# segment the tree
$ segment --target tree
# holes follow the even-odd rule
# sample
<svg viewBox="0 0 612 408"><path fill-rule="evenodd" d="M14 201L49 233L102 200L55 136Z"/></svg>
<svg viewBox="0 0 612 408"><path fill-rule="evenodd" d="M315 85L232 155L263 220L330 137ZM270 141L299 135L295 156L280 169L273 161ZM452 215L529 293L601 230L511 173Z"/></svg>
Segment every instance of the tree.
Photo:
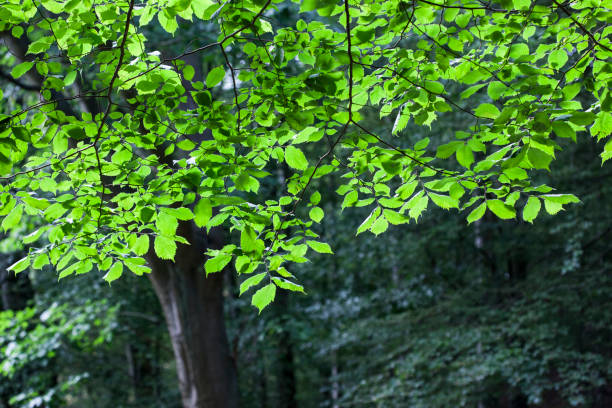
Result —
<svg viewBox="0 0 612 408"><path fill-rule="evenodd" d="M235 406L236 382L223 322L222 271L232 267L245 279L240 286L240 294L253 289L252 302L260 311L274 299L277 290L304 291L285 265L307 261L306 252L332 253L311 227L325 218L317 181L339 175L342 207L367 207L369 214L356 231L380 234L390 226L417 220L429 205L464 211L470 224L488 212L502 219L514 219L518 208L524 220L532 223L543 207L551 215L579 199L537 183L539 171L547 170L558 149L586 131L600 141L612 132L609 6L598 0L544 3L521 0L486 3L475 1L359 1L305 0L298 6L270 0L230 2L176 0L138 3L134 0L117 2L33 0L0 5L0 26L6 46L4 82L36 96L5 92L0 119L1 227L10 232L27 216L40 226L23 240L32 245L27 256L10 267L14 273L51 264L62 278L96 270L111 284L126 270L149 277L163 308L172 341L184 406ZM150 40L157 29L180 36L182 27L205 23L217 40L203 43L196 34L179 51ZM472 122L443 136L433 134L413 141L404 131L410 121L425 128L458 114ZM258 194L262 184L273 181L280 165L292 169L283 193L268 198ZM392 134L380 134L362 120L373 110L383 122L394 116ZM612 143L605 144L601 160L609 160ZM277 16L286 11L298 18L280 20ZM213 63L204 73L203 60Z"/></svg>

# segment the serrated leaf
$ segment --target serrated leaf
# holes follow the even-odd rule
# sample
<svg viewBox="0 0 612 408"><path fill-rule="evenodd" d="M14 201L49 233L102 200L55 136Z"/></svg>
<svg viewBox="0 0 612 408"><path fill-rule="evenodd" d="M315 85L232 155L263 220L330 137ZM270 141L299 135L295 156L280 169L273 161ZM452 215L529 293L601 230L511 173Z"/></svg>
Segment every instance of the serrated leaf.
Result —
<svg viewBox="0 0 612 408"><path fill-rule="evenodd" d="M205 19L205 15L204 13L207 9L215 4L214 0L193 0L191 6L193 10L195 15L200 19Z"/></svg>
<svg viewBox="0 0 612 408"><path fill-rule="evenodd" d="M470 213L467 218L468 224L470 224L482 218L484 215L486 211L486 204L487 203L483 202L473 210Z"/></svg>
<svg viewBox="0 0 612 408"><path fill-rule="evenodd" d="M293 168L299 170L305 170L308 166L308 161L305 156L303 152L299 149L293 146L287 146L285 149L285 160L288 165Z"/></svg>
<svg viewBox="0 0 612 408"><path fill-rule="evenodd" d="M18 225L22 217L23 211L23 205L19 204L13 208L9 213L2 221L1 226L4 231L11 229Z"/></svg>
<svg viewBox="0 0 612 408"><path fill-rule="evenodd" d="M177 247L174 239L164 236L160 235L155 237L154 244L154 248L155 252L160 259L170 260L174 260L174 255L175 257Z"/></svg>
<svg viewBox="0 0 612 408"><path fill-rule="evenodd" d="M515 218L516 214L514 208L508 205L502 201L498 199L487 200L487 206L495 215L501 219L511 219Z"/></svg>
<svg viewBox="0 0 612 408"><path fill-rule="evenodd" d="M460 94L460 96L463 100L464 99L468 98L486 85L487 84L480 84L469 87Z"/></svg>
<svg viewBox="0 0 612 408"><path fill-rule="evenodd" d="M222 253L214 257L207 260L205 264L205 270L207 275L211 273L215 273L221 271L232 259L232 255Z"/></svg>
<svg viewBox="0 0 612 408"><path fill-rule="evenodd" d="M103 279L109 283L109 284L113 281L117 279L122 275L123 269L123 263L116 261L112 266L106 274Z"/></svg>
<svg viewBox="0 0 612 408"><path fill-rule="evenodd" d="M541 203L539 198L532 196L530 196L523 210L523 219L528 222L533 223L533 221L537 216L539 212L541 207Z"/></svg>
<svg viewBox="0 0 612 408"><path fill-rule="evenodd" d="M553 68L557 70L561 68L566 64L568 60L568 56L564 49L558 49L557 50L553 50L548 56L548 62Z"/></svg>
<svg viewBox="0 0 612 408"><path fill-rule="evenodd" d="M49 259L47 254L45 253L41 253L35 258L33 264L32 262L32 267L35 269L41 269L45 266L49 264Z"/></svg>
<svg viewBox="0 0 612 408"><path fill-rule="evenodd" d="M534 168L539 169L549 169L550 164L553 159L553 157L542 151L538 149L530 148L527 155L530 162Z"/></svg>
<svg viewBox="0 0 612 408"><path fill-rule="evenodd" d="M140 256L146 254L149 249L150 241L149 236L145 234L141 235L135 240L133 245L131 249L135 254Z"/></svg>
<svg viewBox="0 0 612 408"><path fill-rule="evenodd" d="M186 221L190 220L194 218L194 215L192 211L188 208L183 207L177 208L164 207L160 209L162 210L160 211L165 212L171 215L177 219Z"/></svg>
<svg viewBox="0 0 612 408"><path fill-rule="evenodd" d="M460 165L469 169L474 161L474 157L473 153L471 149L467 144L463 144L457 149L456 154L456 158Z"/></svg>
<svg viewBox="0 0 612 408"><path fill-rule="evenodd" d="M446 195L442 195L430 192L428 195L431 200L439 207L444 209L457 208L458 206L458 200L452 197Z"/></svg>
<svg viewBox="0 0 612 408"><path fill-rule="evenodd" d="M374 222L377 218L381 211L379 207L376 207L370 214L362 223L358 228L356 234L357 235L369 229Z"/></svg>
<svg viewBox="0 0 612 408"><path fill-rule="evenodd" d="M409 218L395 211L393 211L389 209L383 209L383 214L385 218L390 224L395 225L400 225L409 222Z"/></svg>
<svg viewBox="0 0 612 408"><path fill-rule="evenodd" d="M164 30L171 34L172 34L178 29L178 24L176 20L176 16L170 14L170 11L167 9L162 9L157 15L159 23Z"/></svg>
<svg viewBox="0 0 612 408"><path fill-rule="evenodd" d="M194 215L195 213L194 221L198 227L205 227L212 216L212 205L210 200L206 198L202 198L196 205L194 209Z"/></svg>
<svg viewBox="0 0 612 408"><path fill-rule="evenodd" d="M559 211L563 210L563 205L557 202L552 201L546 198L547 197L542 197L544 198L544 205L546 210L549 214L554 215L558 213Z"/></svg>
<svg viewBox="0 0 612 408"><path fill-rule="evenodd" d="M241 295L252 287L257 285L263 280L266 275L267 277L267 272L262 272L260 273L250 277L243 282L241 284L239 290L239 294L241 297Z"/></svg>
<svg viewBox="0 0 612 408"><path fill-rule="evenodd" d="M305 293L303 288L302 286L288 280L277 277L272 277L273 282L280 288L291 291Z"/></svg>
<svg viewBox="0 0 612 408"><path fill-rule="evenodd" d="M507 87L502 82L496 81L494 81L488 84L487 93L492 100L496 100L500 98L503 92L506 91Z"/></svg>
<svg viewBox="0 0 612 408"><path fill-rule="evenodd" d="M561 204L579 203L581 201L575 195L571 194L547 194L542 196L543 199L553 202Z"/></svg>
<svg viewBox="0 0 612 408"><path fill-rule="evenodd" d="M376 235L379 235L384 232L388 229L388 222L385 217L382 215L375 220L370 228L370 231Z"/></svg>
<svg viewBox="0 0 612 408"><path fill-rule="evenodd" d="M306 242L313 250L319 253L324 253L333 254L333 252L330 246L326 243L311 240Z"/></svg>
<svg viewBox="0 0 612 408"><path fill-rule="evenodd" d="M34 63L35 62L27 61L19 64L13 68L11 72L11 76L16 79L20 78L22 76L26 73L33 67Z"/></svg>
<svg viewBox="0 0 612 408"><path fill-rule="evenodd" d="M12 272L17 273L21 272L30 266L30 261L29 257L26 256L26 257L19 260L11 265L6 269L9 271L14 271Z"/></svg>
<svg viewBox="0 0 612 408"><path fill-rule="evenodd" d="M276 292L276 284L270 283L256 291L252 298L251 304L259 309L259 313L274 300Z"/></svg>
<svg viewBox="0 0 612 408"><path fill-rule="evenodd" d="M157 216L156 223L156 227L158 228L162 235L168 236L172 237L172 236L176 235L176 231L178 227L178 220L173 216L165 212L159 212Z"/></svg>
<svg viewBox="0 0 612 408"><path fill-rule="evenodd" d="M574 129L568 124L564 122L560 121L553 121L552 124L552 128L556 135L563 138L569 138L576 142L576 133Z"/></svg>
<svg viewBox="0 0 612 408"><path fill-rule="evenodd" d="M241 232L240 241L241 248L245 253L254 252L257 248L256 244L257 236L256 232L249 226L245 226Z"/></svg>
<svg viewBox="0 0 612 408"><path fill-rule="evenodd" d="M225 71L223 67L222 66L218 66L209 71L206 78L206 85L209 89L213 87L222 81L225 76Z"/></svg>
<svg viewBox="0 0 612 408"><path fill-rule="evenodd" d="M425 209L427 208L429 201L429 197L425 195L419 197L415 196L409 203L413 203L409 211L409 216L414 219L417 220Z"/></svg>
<svg viewBox="0 0 612 408"><path fill-rule="evenodd" d="M495 106L489 103L485 103L478 106L475 111L475 114L480 117L492 119L496 119L500 114L500 113L499 109Z"/></svg>
<svg viewBox="0 0 612 408"><path fill-rule="evenodd" d="M314 207L310 210L309 215L309 217L314 221L318 223L323 219L324 215L324 211L319 207Z"/></svg>
<svg viewBox="0 0 612 408"><path fill-rule="evenodd" d="M341 209L354 205L358 200L358 192L354 190L353 190L346 194L341 205Z"/></svg>

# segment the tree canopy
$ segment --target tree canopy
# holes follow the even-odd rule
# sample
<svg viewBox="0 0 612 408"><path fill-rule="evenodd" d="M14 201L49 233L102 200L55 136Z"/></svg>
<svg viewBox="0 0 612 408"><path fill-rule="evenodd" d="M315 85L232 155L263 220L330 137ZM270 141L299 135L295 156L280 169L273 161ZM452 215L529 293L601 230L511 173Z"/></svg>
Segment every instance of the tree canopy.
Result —
<svg viewBox="0 0 612 408"><path fill-rule="evenodd" d="M0 119L1 227L6 231L23 231L25 225L35 227L22 241L32 245L27 256L10 266L14 272L53 264L61 278L98 269L110 283L127 271L140 275L150 270L145 256L152 252L162 259L174 259L178 245L190 243L181 234L181 223L191 221L207 231L223 224L236 240L219 249L208 249L205 273L217 273L231 264L244 279L239 292L253 291L252 303L261 310L273 300L277 290L304 291L286 265L305 262L308 251L332 253L312 226L324 222L325 212L319 204L333 175L339 182L340 207L367 207L367 214L355 232L381 234L391 226L417 220L428 207L460 210L471 224L490 212L500 219L521 218L529 223L545 211L553 215L579 198L541 183L539 175L549 169L557 151L586 134L603 141L602 162L612 157L611 75L610 4L604 1L546 2L525 0L481 2L475 0L403 1L303 0L298 6L270 0L227 1L185 0L135 1L11 1L0 4L0 29L11 54L4 55L13 85L38 91L30 97L18 97L4 89ZM180 31L198 19L217 40L181 42ZM149 47L147 38L160 30L166 31L174 53ZM286 8L299 8L290 24L274 14ZM274 198L260 194L263 184L281 183ZM436 133L435 121L452 121L444 134ZM208 61L202 74L191 58ZM407 125L412 122L423 130L408 135ZM380 132L386 122L393 122L391 133Z"/></svg>

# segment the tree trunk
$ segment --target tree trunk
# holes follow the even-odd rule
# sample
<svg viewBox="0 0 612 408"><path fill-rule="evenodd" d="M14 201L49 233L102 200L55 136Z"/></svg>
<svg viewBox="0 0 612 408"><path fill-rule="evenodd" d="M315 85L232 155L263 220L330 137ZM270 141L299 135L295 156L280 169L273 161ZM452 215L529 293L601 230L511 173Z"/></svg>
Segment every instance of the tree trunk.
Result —
<svg viewBox="0 0 612 408"><path fill-rule="evenodd" d="M236 368L230 352L224 321L223 306L223 277L222 273L205 276L203 265L205 260L204 253L207 243L191 224L183 223L179 227L181 234L191 242L191 246L179 245L176 257L176 263L159 259L152 252L148 256L152 271L149 276L161 305L167 324L176 362L176 368L184 408L234 408L238 406L238 398Z"/></svg>
<svg viewBox="0 0 612 408"><path fill-rule="evenodd" d="M222 285L223 277L221 273L206 278L204 272L205 250L209 242L203 242L210 238L210 244L220 247L221 238L212 239L196 229L193 224L182 223L179 228L179 234L191 241L191 246L179 245L176 256L176 263L159 259L152 250L147 257L152 270L149 276L161 305L167 324L176 360L177 373L184 408L234 408L238 406L237 376L235 364L230 354L224 322ZM34 58L25 54L29 44L25 37L20 40L16 39L7 31L0 31L0 37L19 61L24 61ZM27 83L15 82L25 90L38 91L42 84L43 78L33 69L26 74ZM75 115L74 109L59 92L52 91L52 98L57 101L57 108L67 115ZM94 114L100 110L96 103L88 98L79 99L79 108ZM202 78L201 63L193 56L184 59L194 67L198 78ZM188 103L182 104L182 108L192 108L196 106L190 97ZM200 137L206 140L207 134ZM185 84L188 90L191 84Z"/></svg>

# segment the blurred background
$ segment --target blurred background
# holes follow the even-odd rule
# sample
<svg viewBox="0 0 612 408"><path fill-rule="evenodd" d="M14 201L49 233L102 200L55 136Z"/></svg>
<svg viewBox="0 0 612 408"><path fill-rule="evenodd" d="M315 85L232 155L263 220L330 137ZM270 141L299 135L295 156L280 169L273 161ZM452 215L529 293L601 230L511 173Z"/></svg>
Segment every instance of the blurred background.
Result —
<svg viewBox="0 0 612 408"><path fill-rule="evenodd" d="M556 215L539 217L533 226L522 221L503 221L486 217L468 227L463 213L431 209L415 224L392 228L381 236L354 233L369 212L358 208L339 210L342 197L334 193L339 184L331 177L318 181L326 217L318 233L333 247L335 255L313 256L311 262L292 266L291 271L305 287L307 295L278 293L275 302L259 316L248 296L238 297L239 276L227 274L224 292L226 322L231 350L238 371L241 407L494 407L513 408L612 407L612 191L610 166L601 167L600 149L590 137L581 134L576 142L566 141L549 173L540 175L540 181L575 194L583 201ZM28 251L23 239L34 227L24 222L22 233L0 236L0 407L181 407L171 344L160 307L148 279L126 275L109 287L96 272L59 281L50 268L10 275L3 271ZM462 116L450 114L432 124L431 130L410 125L394 143L409 146L429 135L432 149L453 139L454 131L470 125ZM193 38L214 40L216 34L210 23L184 23L173 39L152 24L146 34L153 48L185 49ZM0 108L8 110L30 96L11 82L0 82L5 95ZM284 25L292 23L296 6L284 3L268 21ZM378 120L378 111L363 111L380 134L390 134L394 119ZM278 184L263 185L259 196L276 196L288 169L278 168ZM222 62L219 55L202 55L203 71Z"/></svg>

